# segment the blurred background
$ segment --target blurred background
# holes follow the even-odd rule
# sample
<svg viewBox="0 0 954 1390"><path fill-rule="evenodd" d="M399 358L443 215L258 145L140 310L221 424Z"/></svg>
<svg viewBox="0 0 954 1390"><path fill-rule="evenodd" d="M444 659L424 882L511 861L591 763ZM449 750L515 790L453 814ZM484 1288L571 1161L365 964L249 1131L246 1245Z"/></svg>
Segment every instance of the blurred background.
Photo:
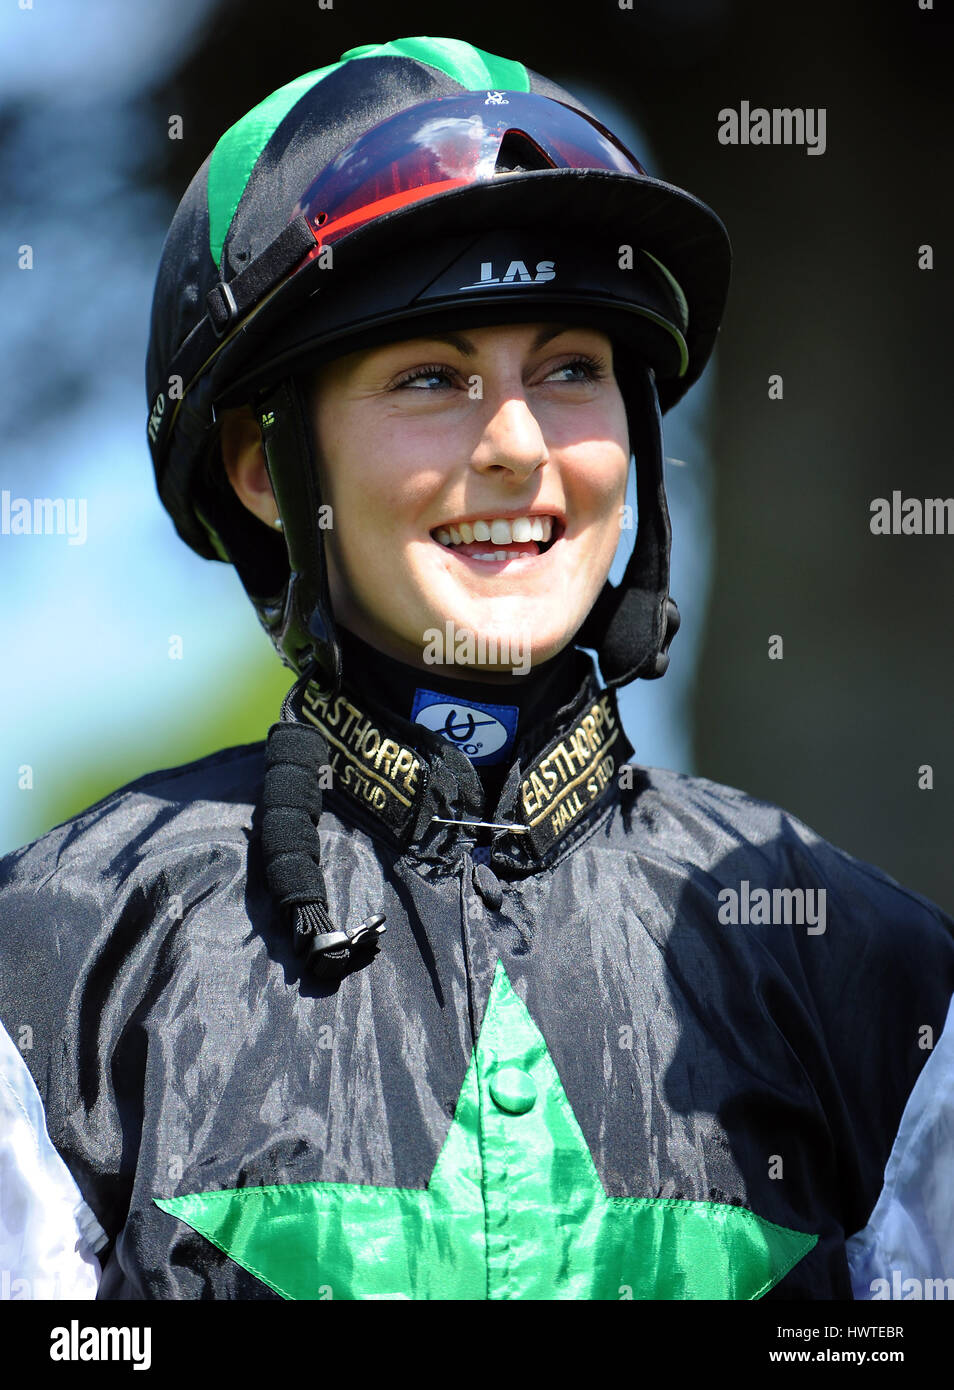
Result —
<svg viewBox="0 0 954 1390"><path fill-rule="evenodd" d="M950 52L954 33L948 1L897 0L875 7L860 0L636 0L630 10L611 0L520 7L494 0L475 7L371 0L258 0L9 0L0 17L0 489L17 496L86 499L86 537L0 534L2 678L0 737L0 853L14 849L137 775L265 736L289 683L229 566L199 560L177 538L156 497L146 442L143 367L153 277L166 227L190 178L225 128L279 85L357 45L413 34L450 35L523 62L577 92L657 176L689 188L722 216L736 254L728 310L711 370L666 420L667 477L675 538L672 587L684 617L665 680L628 688L622 710L638 761L711 777L786 806L825 836L954 911L952 739L954 536L872 536L871 499L953 495L947 425L952 226ZM719 110L754 106L827 109L827 149L719 144ZM918 269L918 247L933 246L935 269ZM783 400L769 400L769 376L783 378ZM784 659L769 660L770 637L782 636ZM919 768L932 768L933 789L919 788Z"/></svg>

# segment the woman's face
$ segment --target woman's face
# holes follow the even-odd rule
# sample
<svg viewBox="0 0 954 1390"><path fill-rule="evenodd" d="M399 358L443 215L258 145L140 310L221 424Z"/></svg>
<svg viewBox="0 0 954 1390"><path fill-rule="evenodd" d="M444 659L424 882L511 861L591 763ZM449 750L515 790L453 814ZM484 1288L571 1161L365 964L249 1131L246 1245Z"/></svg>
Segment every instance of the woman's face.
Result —
<svg viewBox="0 0 954 1390"><path fill-rule="evenodd" d="M411 340L349 354L320 370L312 403L324 502L332 504L332 526L323 532L335 618L374 646L411 665L447 665L476 657L475 677L527 667L551 658L572 640L605 583L619 540L629 456L627 421L607 335L595 329L524 323Z"/></svg>

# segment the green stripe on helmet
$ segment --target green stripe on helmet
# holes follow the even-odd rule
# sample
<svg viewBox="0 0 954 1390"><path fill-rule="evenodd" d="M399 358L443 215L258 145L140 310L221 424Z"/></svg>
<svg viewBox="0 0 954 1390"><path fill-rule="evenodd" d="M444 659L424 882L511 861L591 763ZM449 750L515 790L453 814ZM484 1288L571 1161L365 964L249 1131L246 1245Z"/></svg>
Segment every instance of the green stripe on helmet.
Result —
<svg viewBox="0 0 954 1390"><path fill-rule="evenodd" d="M210 249L214 263L218 266L229 227L253 168L266 144L277 127L291 109L308 90L340 64L336 63L303 75L280 88L266 98L226 131L215 146L210 161L207 179Z"/></svg>
<svg viewBox="0 0 954 1390"><path fill-rule="evenodd" d="M417 37L391 41L383 44L358 46L342 54L342 61L363 57L397 56L417 60L441 71L468 90L495 89L530 92L530 83L526 68L519 62L499 57L460 40L428 37Z"/></svg>
<svg viewBox="0 0 954 1390"><path fill-rule="evenodd" d="M298 77L272 93L225 132L214 148L210 161L207 182L210 251L214 262L218 267L231 222L254 166L277 127L293 107L313 86L348 61L361 58L394 56L412 59L437 69L469 91L487 88L530 92L530 82L526 68L521 63L488 53L460 40L420 37L360 46L347 51L339 61Z"/></svg>

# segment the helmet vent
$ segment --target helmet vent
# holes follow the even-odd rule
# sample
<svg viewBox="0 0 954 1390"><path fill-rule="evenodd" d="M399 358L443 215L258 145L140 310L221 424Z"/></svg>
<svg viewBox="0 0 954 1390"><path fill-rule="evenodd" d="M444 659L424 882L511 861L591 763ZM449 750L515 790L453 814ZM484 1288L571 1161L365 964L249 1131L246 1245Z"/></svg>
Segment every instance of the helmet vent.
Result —
<svg viewBox="0 0 954 1390"><path fill-rule="evenodd" d="M495 174L550 168L554 167L553 162L533 140L523 132L518 130L509 130L504 135L499 149L495 166Z"/></svg>

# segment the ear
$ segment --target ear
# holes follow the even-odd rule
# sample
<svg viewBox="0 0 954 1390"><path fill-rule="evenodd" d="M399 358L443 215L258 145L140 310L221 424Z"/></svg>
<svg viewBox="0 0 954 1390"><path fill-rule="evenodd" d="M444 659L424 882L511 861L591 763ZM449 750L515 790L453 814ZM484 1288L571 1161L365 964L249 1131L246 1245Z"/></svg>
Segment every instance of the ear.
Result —
<svg viewBox="0 0 954 1390"><path fill-rule="evenodd" d="M221 417L220 446L223 465L232 487L244 506L267 525L273 526L279 516L267 470L260 429L256 417L249 406L225 410Z"/></svg>

